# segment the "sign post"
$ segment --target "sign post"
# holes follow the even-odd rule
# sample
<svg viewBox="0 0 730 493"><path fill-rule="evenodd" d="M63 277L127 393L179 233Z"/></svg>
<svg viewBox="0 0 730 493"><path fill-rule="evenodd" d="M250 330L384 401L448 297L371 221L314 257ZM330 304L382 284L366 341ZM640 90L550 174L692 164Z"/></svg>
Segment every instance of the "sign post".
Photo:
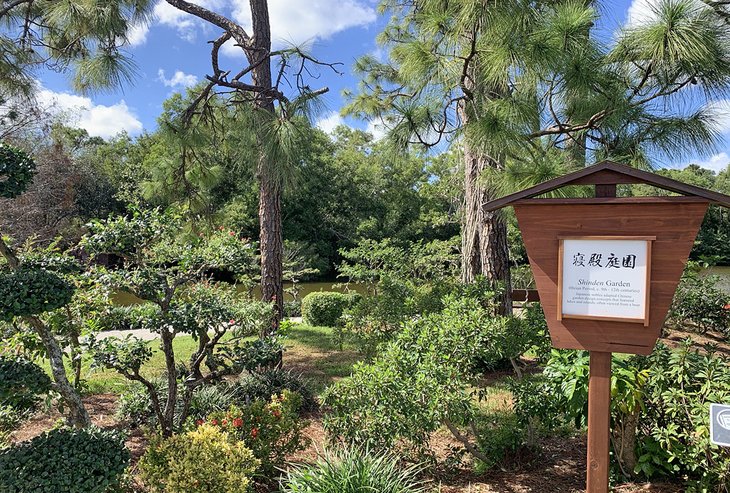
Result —
<svg viewBox="0 0 730 493"><path fill-rule="evenodd" d="M730 447L730 405L714 404L714 403L710 405L710 431L711 443L726 447Z"/></svg>
<svg viewBox="0 0 730 493"><path fill-rule="evenodd" d="M611 361L613 352L649 355L657 341L684 267L705 213L710 203L730 207L730 196L714 192L608 161L604 162L487 203L484 210L493 211L506 206L513 206L523 238L553 345L557 348L587 350L590 354L586 491L590 493L608 493L610 430ZM647 184L685 196L631 197L616 197L617 184ZM538 198L543 194L568 185L595 185L595 198L556 199ZM730 425L730 409L727 418Z"/></svg>

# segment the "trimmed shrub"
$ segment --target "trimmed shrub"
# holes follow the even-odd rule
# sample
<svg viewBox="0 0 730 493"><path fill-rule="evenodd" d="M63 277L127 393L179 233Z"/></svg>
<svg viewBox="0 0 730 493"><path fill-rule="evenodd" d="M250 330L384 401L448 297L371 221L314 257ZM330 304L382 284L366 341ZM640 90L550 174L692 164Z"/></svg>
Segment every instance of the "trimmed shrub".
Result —
<svg viewBox="0 0 730 493"><path fill-rule="evenodd" d="M31 183L36 172L36 163L27 153L22 150L0 141L0 197L11 199L21 195L28 187Z"/></svg>
<svg viewBox="0 0 730 493"><path fill-rule="evenodd" d="M285 390L295 392L301 396L302 400L300 410L305 411L311 411L316 409L318 404L313 392L302 376L291 371L279 368L271 368L258 373L243 374L233 388L235 400L240 403L248 404L257 400L268 400L271 396L280 394Z"/></svg>
<svg viewBox="0 0 730 493"><path fill-rule="evenodd" d="M139 466L140 476L151 493L184 493L195 492L220 493L245 493L249 491L251 478L260 463L245 445L226 432L214 426L203 425L194 430L166 439L158 437L152 440L146 454L140 459Z"/></svg>
<svg viewBox="0 0 730 493"><path fill-rule="evenodd" d="M34 408L38 402L40 395L45 394L51 390L51 381L47 374L38 365L23 359L15 359L0 357L0 406L9 406L20 411Z"/></svg>
<svg viewBox="0 0 730 493"><path fill-rule="evenodd" d="M719 277L715 276L704 276L688 268L684 274L674 297L670 313L670 321L677 327L686 329L688 324L692 324L695 331L702 333L712 330L723 332L726 336L730 338L730 310L726 308L730 303L730 295L718 288Z"/></svg>
<svg viewBox="0 0 730 493"><path fill-rule="evenodd" d="M302 317L302 302L297 300L295 301L285 301L283 306L284 312L285 317Z"/></svg>
<svg viewBox="0 0 730 493"><path fill-rule="evenodd" d="M32 270L28 269L15 272L0 273L0 321L9 321L18 316L27 316L36 315L62 307L71 302L74 291L73 287L67 282L55 274L42 270Z"/></svg>
<svg viewBox="0 0 730 493"><path fill-rule="evenodd" d="M305 323L315 326L323 326L334 327L338 325L345 310L351 307L360 299L360 295L354 294L347 294L335 292L313 292L304 297L302 301L302 315Z"/></svg>
<svg viewBox="0 0 730 493"><path fill-rule="evenodd" d="M274 395L267 401L260 400L243 407L231 406L227 411L212 413L204 423L217 427L242 441L260 462L260 473L269 474L277 467L283 465L288 455L305 448L309 441L301 433L308 423L300 419L298 413L302 398L296 393L285 391L280 395ZM198 426L205 424L200 420Z"/></svg>
<svg viewBox="0 0 730 493"><path fill-rule="evenodd" d="M84 429L56 429L45 433L31 440L0 451L0 490L4 493L104 493L114 491L119 486L130 459L129 451L125 448L123 436L115 431L108 431L92 427Z"/></svg>
<svg viewBox="0 0 730 493"><path fill-rule="evenodd" d="M404 469L400 469L398 457L388 454L379 454L352 448L331 452L327 452L313 465L296 467L288 471L281 483L281 488L284 493L303 493L307 492L328 493L420 493L426 491L425 485L416 478L421 470L420 466L413 466Z"/></svg>

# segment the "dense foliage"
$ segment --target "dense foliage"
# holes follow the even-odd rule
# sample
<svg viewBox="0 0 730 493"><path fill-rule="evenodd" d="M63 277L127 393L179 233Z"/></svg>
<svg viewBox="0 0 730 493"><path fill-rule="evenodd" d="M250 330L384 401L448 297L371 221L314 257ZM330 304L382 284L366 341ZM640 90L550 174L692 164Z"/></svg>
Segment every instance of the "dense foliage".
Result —
<svg viewBox="0 0 730 493"><path fill-rule="evenodd" d="M25 493L29 492L48 493L66 492L71 493L113 493L119 487L130 459L129 451L125 447L123 438L117 431L107 431L91 427L83 429L55 429L30 440L0 451L0 491L11 493Z"/></svg>
<svg viewBox="0 0 730 493"><path fill-rule="evenodd" d="M238 402L251 402L257 400L267 401L272 395L279 395L286 390L298 394L301 399L301 411L309 412L315 410L318 404L313 392L309 384L302 375L296 373L291 369L273 368L267 368L259 372L251 372L242 374L239 379L233 386L233 391Z"/></svg>
<svg viewBox="0 0 730 493"><path fill-rule="evenodd" d="M314 326L322 326L333 327L340 325L342 316L345 311L355 305L359 300L360 296L356 294L349 294L334 292L313 292L304 297L302 301L302 315L304 322Z"/></svg>
<svg viewBox="0 0 730 493"><path fill-rule="evenodd" d="M39 400L39 397L51 390L51 381L45 371L31 361L18 358L12 358L1 356L0 361L0 407L8 406L17 410L33 409Z"/></svg>
<svg viewBox="0 0 730 493"><path fill-rule="evenodd" d="M698 265L690 265L685 271L674 297L669 316L669 322L676 327L683 327L702 333L712 330L722 333L730 341L730 293L724 291L718 286L719 277L702 273Z"/></svg>
<svg viewBox="0 0 730 493"><path fill-rule="evenodd" d="M75 289L64 279L49 271L37 269L24 269L16 272L0 272L0 320L9 321L15 317L19 317L36 315L62 307L68 304L71 300Z"/></svg>
<svg viewBox="0 0 730 493"><path fill-rule="evenodd" d="M151 493L187 493L191 491L206 491L212 493L249 493L251 484L251 478L259 463L250 450L242 443L226 432L214 426L202 425L194 430L165 439L161 437L153 439L145 454L140 460L139 465L140 475Z"/></svg>
<svg viewBox="0 0 730 493"><path fill-rule="evenodd" d="M11 146L4 142L0 141L0 197L12 199L20 195L26 190L33 179L36 171L36 163L30 156L21 149Z"/></svg>

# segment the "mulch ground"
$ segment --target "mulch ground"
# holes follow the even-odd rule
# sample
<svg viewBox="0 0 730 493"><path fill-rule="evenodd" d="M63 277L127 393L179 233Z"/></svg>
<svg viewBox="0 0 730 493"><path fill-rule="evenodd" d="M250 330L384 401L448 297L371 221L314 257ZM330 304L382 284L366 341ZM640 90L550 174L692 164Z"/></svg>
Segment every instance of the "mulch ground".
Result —
<svg viewBox="0 0 730 493"><path fill-rule="evenodd" d="M504 470L496 468L483 474L477 474L467 466L445 466L444 462L455 443L446 432L439 432L433 435L431 446L436 452L440 464L431 470L428 479L440 493L578 493L584 491L586 445L584 437L553 437L542 442L539 453L526 452L510 459L513 467ZM84 402L95 425L106 428L125 428L124 424L117 421L114 416L118 396L111 394L99 394L86 397ZM325 445L325 435L321 423L321 416L316 412L305 417L311 422L304 432L311 440L311 446L291 456L290 461L295 464L313 462ZM24 423L20 429L14 432L12 439L16 442L28 440L51 428L61 418L57 411L39 413ZM677 485L666 483L624 484L613 489L617 493L678 493L684 490ZM141 430L133 430L127 441L135 464L144 451L146 440ZM265 493L278 491L275 484L261 485L256 492Z"/></svg>

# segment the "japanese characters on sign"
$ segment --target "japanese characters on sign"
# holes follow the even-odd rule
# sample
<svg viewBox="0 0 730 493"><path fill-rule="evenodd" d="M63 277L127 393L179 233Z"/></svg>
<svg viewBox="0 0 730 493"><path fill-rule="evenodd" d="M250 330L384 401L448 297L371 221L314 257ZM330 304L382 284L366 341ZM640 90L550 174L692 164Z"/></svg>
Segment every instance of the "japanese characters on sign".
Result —
<svg viewBox="0 0 730 493"><path fill-rule="evenodd" d="M570 318L607 319L648 323L648 298L651 250L651 238L622 237L561 238L559 285L559 317Z"/></svg>

